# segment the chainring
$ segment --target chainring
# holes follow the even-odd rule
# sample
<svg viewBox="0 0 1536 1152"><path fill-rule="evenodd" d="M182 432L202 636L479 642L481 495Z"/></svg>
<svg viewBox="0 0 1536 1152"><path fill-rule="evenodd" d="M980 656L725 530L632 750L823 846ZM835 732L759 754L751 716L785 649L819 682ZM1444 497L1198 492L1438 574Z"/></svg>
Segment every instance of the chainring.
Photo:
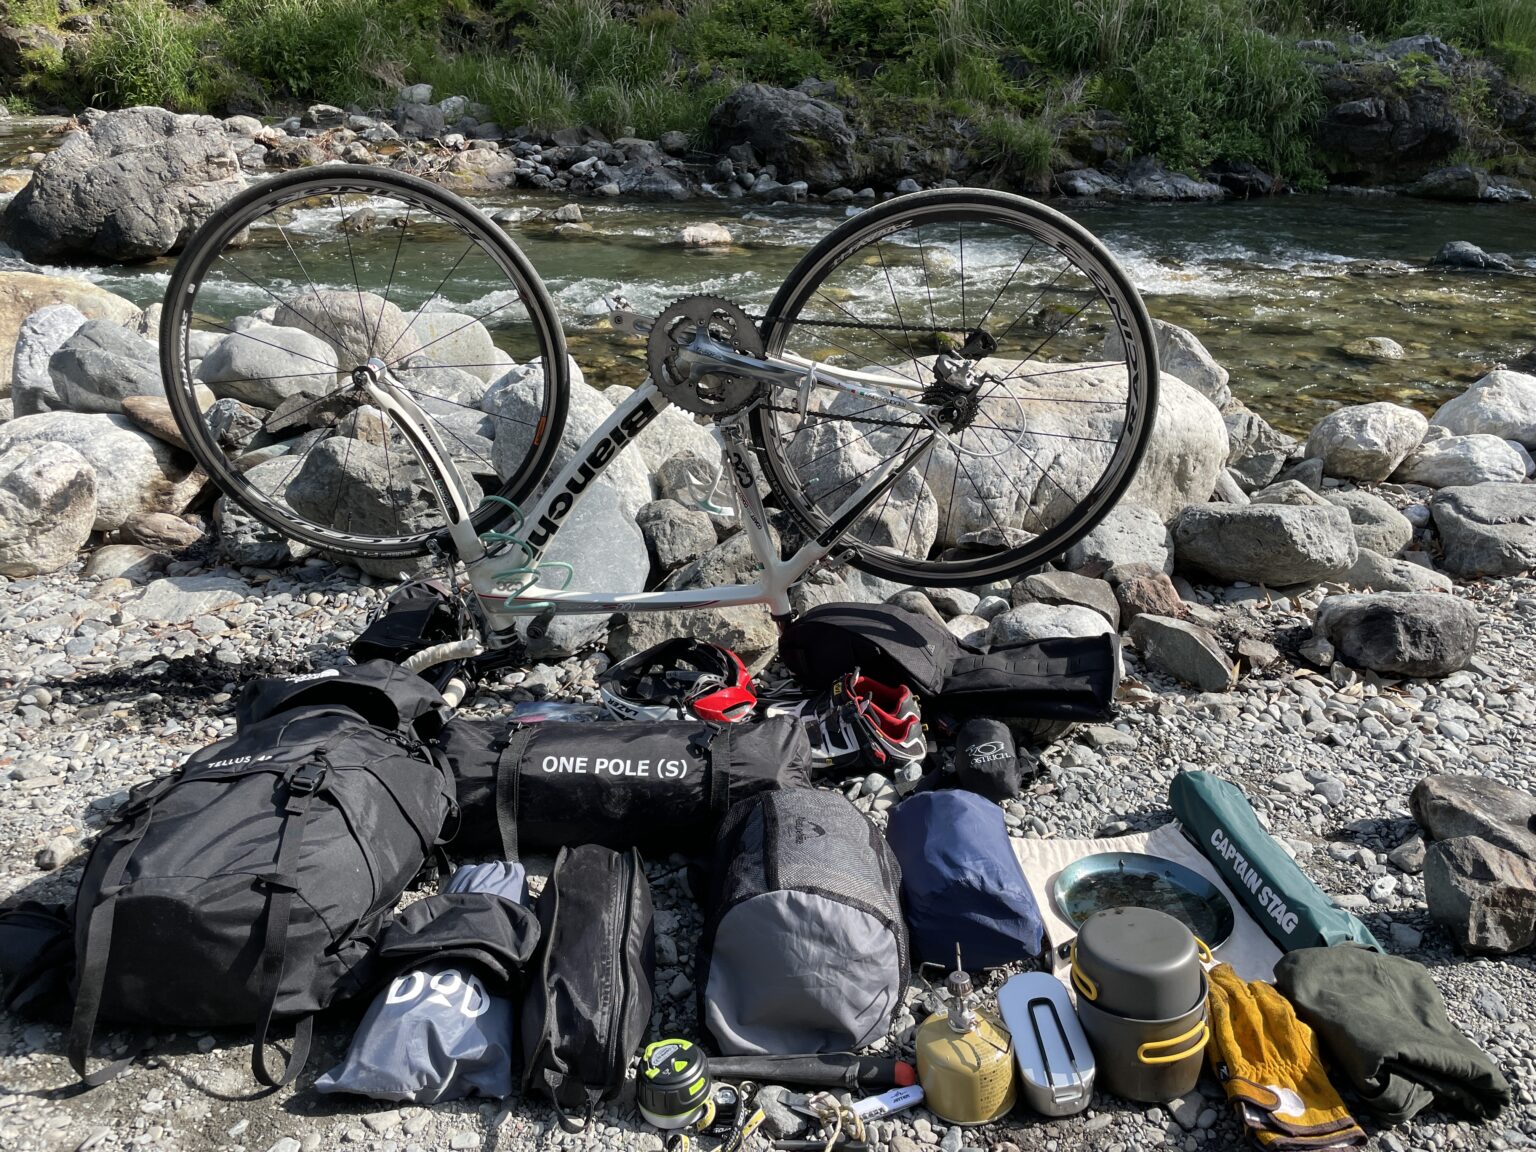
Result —
<svg viewBox="0 0 1536 1152"><path fill-rule="evenodd" d="M651 379L670 401L688 412L718 418L740 411L758 396L761 386L757 381L724 371L714 371L684 368L679 362L679 353L689 345L702 325L713 339L742 355L762 358L766 348L755 323L738 306L718 296L698 295L678 299L657 316L647 342L647 364Z"/></svg>

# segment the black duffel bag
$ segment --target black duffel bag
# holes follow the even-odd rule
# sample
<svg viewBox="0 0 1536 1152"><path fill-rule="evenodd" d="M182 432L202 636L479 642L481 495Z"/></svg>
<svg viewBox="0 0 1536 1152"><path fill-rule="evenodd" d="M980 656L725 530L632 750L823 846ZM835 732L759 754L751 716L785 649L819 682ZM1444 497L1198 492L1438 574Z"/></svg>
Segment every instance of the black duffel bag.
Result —
<svg viewBox="0 0 1536 1152"><path fill-rule="evenodd" d="M290 1083L306 1061L313 1013L368 988L376 939L403 892L424 866L454 808L453 781L443 760L419 735L436 731L447 705L427 682L387 661L304 676L262 679L248 685L237 705L237 735L197 751L177 771L135 788L90 852L75 905L75 1007L69 1045L70 1061L89 1085L120 1072L127 1059L87 1076L84 1070L97 1020L155 1028L255 1026L252 1071L266 1085ZM297 1021L286 1071L274 1076L266 1067L262 1046L275 1020Z"/></svg>
<svg viewBox="0 0 1536 1152"><path fill-rule="evenodd" d="M595 843L617 850L638 848L652 855L706 850L725 811L733 802L776 788L808 786L811 751L800 721L786 716L751 723L714 726L695 720L572 723L546 722L511 728L506 721L478 722L456 719L446 726L439 743L454 773L461 816L452 851L460 855L490 854L516 860L520 850L547 851L571 844Z"/></svg>

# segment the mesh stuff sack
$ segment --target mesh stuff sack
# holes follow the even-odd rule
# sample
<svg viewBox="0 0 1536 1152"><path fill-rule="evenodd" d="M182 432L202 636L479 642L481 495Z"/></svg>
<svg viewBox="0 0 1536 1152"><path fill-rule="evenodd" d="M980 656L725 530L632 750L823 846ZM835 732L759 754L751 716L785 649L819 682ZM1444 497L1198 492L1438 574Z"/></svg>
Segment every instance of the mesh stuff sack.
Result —
<svg viewBox="0 0 1536 1152"><path fill-rule="evenodd" d="M811 788L766 793L734 805L723 821L716 840L698 968L700 1017L722 1055L805 1054L860 1049L884 1038L901 1003L910 976L906 930L901 914L899 865L878 829L841 794Z"/></svg>

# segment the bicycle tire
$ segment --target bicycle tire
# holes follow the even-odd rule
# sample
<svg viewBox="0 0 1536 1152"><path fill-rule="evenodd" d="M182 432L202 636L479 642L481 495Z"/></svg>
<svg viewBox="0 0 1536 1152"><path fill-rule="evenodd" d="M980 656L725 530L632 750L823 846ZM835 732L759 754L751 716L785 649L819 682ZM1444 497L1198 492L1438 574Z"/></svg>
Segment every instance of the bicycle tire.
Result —
<svg viewBox="0 0 1536 1152"><path fill-rule="evenodd" d="M332 165L282 174L252 186L223 204L189 239L168 283L159 331L162 380L173 415L190 452L226 496L263 523L290 538L332 553L359 557L402 558L426 555L435 539L447 543L446 528L439 527L406 536L371 536L338 531L304 519L243 478L208 426L196 397L190 343L198 292L212 264L256 220L264 214L332 193L358 194L388 195L425 208L478 244L513 283L531 322L544 373L544 398L527 454L493 494L516 503L533 491L554 461L566 417L569 394L569 367L563 333L553 302L532 264L500 227L464 199L423 179L387 169L356 165ZM503 504L488 500L473 512L477 533L497 528L515 514Z"/></svg>
<svg viewBox="0 0 1536 1152"><path fill-rule="evenodd" d="M795 265L776 294L760 329L769 355L783 354L797 315L825 277L864 248L916 223L980 223L1001 221L1069 255L1102 292L1123 341L1127 366L1127 411L1120 442L1101 479L1064 520L1028 542L982 558L909 560L883 554L845 536L852 566L876 576L917 586L965 586L1015 578L1060 557L1099 523L1128 488L1147 449L1158 392L1158 360L1151 321L1137 291L1101 242L1084 228L1050 208L1006 192L956 187L908 194L862 212L829 233ZM808 536L824 531L829 522L804 491L766 404L759 403L749 414L755 448L766 479L778 502Z"/></svg>

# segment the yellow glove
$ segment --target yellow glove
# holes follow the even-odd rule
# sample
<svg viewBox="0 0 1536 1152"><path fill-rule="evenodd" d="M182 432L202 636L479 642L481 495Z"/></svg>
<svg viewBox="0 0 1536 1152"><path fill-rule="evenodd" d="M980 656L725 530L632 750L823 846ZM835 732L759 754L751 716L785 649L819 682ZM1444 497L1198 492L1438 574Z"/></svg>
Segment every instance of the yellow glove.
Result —
<svg viewBox="0 0 1536 1152"><path fill-rule="evenodd" d="M1268 983L1243 981L1228 964L1219 964L1210 971L1209 1018L1212 1039L1208 1049L1213 1070L1243 1120L1262 1147L1276 1151L1341 1147L1363 1143L1367 1140L1327 1078L1314 1032L1297 1018L1291 1004Z"/></svg>

